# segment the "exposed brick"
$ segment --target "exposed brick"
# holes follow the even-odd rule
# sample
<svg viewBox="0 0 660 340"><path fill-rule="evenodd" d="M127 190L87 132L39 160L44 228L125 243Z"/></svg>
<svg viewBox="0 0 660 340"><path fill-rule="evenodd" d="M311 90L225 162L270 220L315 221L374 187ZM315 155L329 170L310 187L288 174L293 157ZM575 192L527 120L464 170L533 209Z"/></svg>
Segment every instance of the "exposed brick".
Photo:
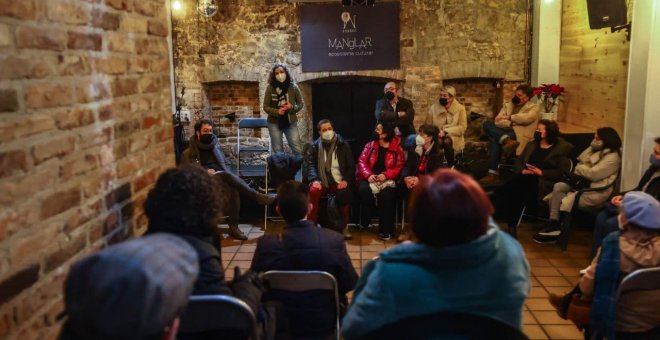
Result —
<svg viewBox="0 0 660 340"><path fill-rule="evenodd" d="M149 59L145 58L141 58L137 57L139 58L131 58L130 63L129 72L134 73L141 73L148 72L150 69L150 65L151 63Z"/></svg>
<svg viewBox="0 0 660 340"><path fill-rule="evenodd" d="M113 127L95 128L93 129L82 129L79 133L79 139L78 146L80 150L84 150L90 147L104 144L108 143L112 140L113 134Z"/></svg>
<svg viewBox="0 0 660 340"><path fill-rule="evenodd" d="M119 31L123 32L134 33L147 33L147 29L148 23L144 18L135 16L123 16L120 21Z"/></svg>
<svg viewBox="0 0 660 340"><path fill-rule="evenodd" d="M112 92L114 97L118 97L130 95L138 93L138 79L118 79L113 82L112 87Z"/></svg>
<svg viewBox="0 0 660 340"><path fill-rule="evenodd" d="M90 34L86 33L82 33L69 31L68 34L68 38L67 47L70 49L74 49L89 50L100 51L102 46L102 35L94 33Z"/></svg>
<svg viewBox="0 0 660 340"><path fill-rule="evenodd" d="M19 108L17 94L16 90L12 89L0 89L0 112L10 112L17 111Z"/></svg>
<svg viewBox="0 0 660 340"><path fill-rule="evenodd" d="M0 312L0 338L6 339L7 338L9 333L12 331L13 323L11 319L10 314L12 310L8 308L5 308L4 311Z"/></svg>
<svg viewBox="0 0 660 340"><path fill-rule="evenodd" d="M89 11L86 7L77 5L78 4L48 0L47 15L48 19L55 22L59 22L67 24L80 25L86 24L90 19L90 15Z"/></svg>
<svg viewBox="0 0 660 340"><path fill-rule="evenodd" d="M74 92L71 86L58 84L48 83L46 84L37 84L27 87L25 95L25 103L27 108L37 108L54 107L68 105L75 102Z"/></svg>
<svg viewBox="0 0 660 340"><path fill-rule="evenodd" d="M77 107L77 108L68 109L57 112L54 116L56 127L63 130L75 128L88 125L94 123L94 113L90 109Z"/></svg>
<svg viewBox="0 0 660 340"><path fill-rule="evenodd" d="M49 307L47 311L45 312L44 317L46 325L52 326L59 322L62 317L63 313L65 310L65 305L62 299L58 299L58 301ZM52 339L59 339L60 330L58 329L52 333L54 333ZM49 339L48 334L46 334L46 339Z"/></svg>
<svg viewBox="0 0 660 340"><path fill-rule="evenodd" d="M0 152L0 178L7 176L10 176L17 172L24 171L28 170L27 156L25 152L21 150L13 150L9 151L4 151Z"/></svg>
<svg viewBox="0 0 660 340"><path fill-rule="evenodd" d="M56 268L60 266L66 261L71 258L75 255L83 250L86 244L86 235L82 233L76 237L69 242L65 244L58 250L54 253L47 256L44 263L44 272L47 273Z"/></svg>
<svg viewBox="0 0 660 340"><path fill-rule="evenodd" d="M157 132L156 136L156 140L157 142L161 142L172 139L173 137L173 131L172 127L163 127Z"/></svg>
<svg viewBox="0 0 660 340"><path fill-rule="evenodd" d="M157 36L166 37L168 34L168 28L162 21L150 20L148 23L148 34Z"/></svg>
<svg viewBox="0 0 660 340"><path fill-rule="evenodd" d="M107 58L103 59L96 59L95 64L96 70L102 73L115 75L119 74L123 74L126 72L128 63L127 59L119 58Z"/></svg>
<svg viewBox="0 0 660 340"><path fill-rule="evenodd" d="M40 143L33 146L31 151L35 166L53 157L62 157L74 151L75 147L75 137L63 135L53 138Z"/></svg>
<svg viewBox="0 0 660 340"><path fill-rule="evenodd" d="M146 111L150 110L151 106L151 101L149 97L147 96L140 96L130 101L130 111L133 112L137 112Z"/></svg>
<svg viewBox="0 0 660 340"><path fill-rule="evenodd" d="M106 5L116 9L121 10L131 11L132 9L132 5L133 1L131 0L105 0ZM140 1L142 0L137 0Z"/></svg>
<svg viewBox="0 0 660 340"><path fill-rule="evenodd" d="M79 99L80 102L85 103L96 101L109 98L111 97L109 86L104 82L94 82L87 84L80 84L76 86Z"/></svg>
<svg viewBox="0 0 660 340"><path fill-rule="evenodd" d="M33 114L26 116L24 115L14 114L8 117L6 116L0 119L0 143L17 138L27 137L54 128L53 118L48 115L42 114ZM0 91L0 98L2 98L2 91ZM4 103L1 99L0 103Z"/></svg>
<svg viewBox="0 0 660 340"><path fill-rule="evenodd" d="M2 305L9 301L14 297L27 288L33 285L37 280L39 275L40 265L38 264L34 264L14 274L0 283L0 305Z"/></svg>
<svg viewBox="0 0 660 340"><path fill-rule="evenodd" d="M58 74L63 75L85 75L90 74L91 70L91 66L89 60L86 56L74 55L58 55Z"/></svg>
<svg viewBox="0 0 660 340"><path fill-rule="evenodd" d="M0 23L0 47L10 46L11 42L11 38L9 28L6 24Z"/></svg>
<svg viewBox="0 0 660 340"><path fill-rule="evenodd" d="M105 199L105 203L106 209L111 209L116 204L121 203L127 200L131 197L131 183L126 183L115 189L106 195Z"/></svg>
<svg viewBox="0 0 660 340"><path fill-rule="evenodd" d="M51 28L38 28L21 26L16 29L16 45L20 48L28 48L52 50L61 51L65 49L67 45L67 34L63 31Z"/></svg>
<svg viewBox="0 0 660 340"><path fill-rule="evenodd" d="M75 187L67 190L54 193L49 196L42 202L41 213L41 218L45 219L46 218L56 215L74 207L80 203L81 197L79 187Z"/></svg>
<svg viewBox="0 0 660 340"><path fill-rule="evenodd" d="M114 130L114 134L116 139L117 139L129 136L136 132L140 129L140 122L136 119L126 121L115 125Z"/></svg>
<svg viewBox="0 0 660 340"><path fill-rule="evenodd" d="M130 138L129 147L129 152L131 153L138 152L145 149L150 145L151 141L150 136L145 134L135 134Z"/></svg>
<svg viewBox="0 0 660 340"><path fill-rule="evenodd" d="M22 19L34 20L40 18L42 14L43 9L42 8L37 0L0 0L0 16L7 16L14 17Z"/></svg>
<svg viewBox="0 0 660 340"><path fill-rule="evenodd" d="M127 158L121 159L117 164L117 177L121 179L133 175L143 169L145 165L145 160L142 154L137 154L131 156Z"/></svg>
<svg viewBox="0 0 660 340"><path fill-rule="evenodd" d="M167 43L161 39L156 40L152 39L143 38L141 39L136 39L135 44L135 49L136 53L141 54L145 54L164 55L168 53Z"/></svg>
<svg viewBox="0 0 660 340"><path fill-rule="evenodd" d="M162 10L162 6L151 1L146 1L142 0L144 1L136 1L134 2L135 10L137 13L148 16L152 17L157 15Z"/></svg>
<svg viewBox="0 0 660 340"><path fill-rule="evenodd" d="M89 154L84 154L76 158L67 162L61 166L60 171L60 176L63 180L67 180L74 176L83 174L92 170L96 169L98 164L97 155Z"/></svg>
<svg viewBox="0 0 660 340"><path fill-rule="evenodd" d="M115 52L130 53L134 53L135 49L135 44L132 38L125 34L118 33L116 34L112 34L108 36L108 47L109 51Z"/></svg>
<svg viewBox="0 0 660 340"><path fill-rule="evenodd" d="M58 174L57 168L53 166L46 167L42 166L38 170L37 172L31 172L15 180L9 181L0 181L0 192L3 192L0 196L0 204L12 204L35 194L44 188L51 188Z"/></svg>
<svg viewBox="0 0 660 340"><path fill-rule="evenodd" d="M151 71L154 72L165 72L169 70L170 66L170 62L169 58L160 58L152 61L151 66Z"/></svg>
<svg viewBox="0 0 660 340"><path fill-rule="evenodd" d="M138 84L139 89L141 93L147 93L154 92L159 90L161 86L159 77L144 77L139 79Z"/></svg>
<svg viewBox="0 0 660 340"><path fill-rule="evenodd" d="M158 176L158 172L157 169L152 169L136 179L133 183L133 189L136 193L142 190L143 189L148 187L153 184L156 180ZM137 205L140 206L142 205Z"/></svg>
<svg viewBox="0 0 660 340"><path fill-rule="evenodd" d="M19 238L13 242L12 246L9 250L9 258L12 268L20 268L26 265L38 262L43 255L40 251L45 249L56 241L59 232L57 224L51 224L46 226L41 226L38 233L31 233Z"/></svg>
<svg viewBox="0 0 660 340"><path fill-rule="evenodd" d="M42 78L52 74L51 69L47 62L43 59L37 59L30 57L24 57L10 56L6 58L0 59L0 79L9 79L32 78Z"/></svg>
<svg viewBox="0 0 660 340"><path fill-rule="evenodd" d="M143 129L147 129L155 125L159 125L161 121L161 115L158 115L154 116L148 116L143 119L142 128Z"/></svg>
<svg viewBox="0 0 660 340"><path fill-rule="evenodd" d="M120 15L100 10L94 10L92 13L92 26L106 30L111 30L113 31L118 29L120 20Z"/></svg>

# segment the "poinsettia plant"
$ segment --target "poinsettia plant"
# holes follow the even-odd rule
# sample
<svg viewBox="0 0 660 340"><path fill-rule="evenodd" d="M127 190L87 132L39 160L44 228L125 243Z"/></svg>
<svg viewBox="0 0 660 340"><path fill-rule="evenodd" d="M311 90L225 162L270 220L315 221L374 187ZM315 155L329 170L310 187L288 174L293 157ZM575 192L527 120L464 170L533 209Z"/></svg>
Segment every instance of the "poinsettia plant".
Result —
<svg viewBox="0 0 660 340"><path fill-rule="evenodd" d="M540 87L534 88L534 96L538 96L546 112L553 112L554 107L556 106L559 98L565 91L564 87L563 87L558 84L542 84Z"/></svg>

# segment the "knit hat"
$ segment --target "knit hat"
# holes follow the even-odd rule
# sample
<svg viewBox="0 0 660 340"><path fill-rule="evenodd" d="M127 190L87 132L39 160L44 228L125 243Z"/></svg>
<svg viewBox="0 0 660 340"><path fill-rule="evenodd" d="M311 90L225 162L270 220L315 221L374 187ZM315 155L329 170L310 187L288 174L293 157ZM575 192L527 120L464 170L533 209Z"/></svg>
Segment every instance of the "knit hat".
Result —
<svg viewBox="0 0 660 340"><path fill-rule="evenodd" d="M646 193L639 191L633 191L625 194L622 203L622 207L624 215L628 222L637 226L648 229L660 230L660 203L652 196Z"/></svg>
<svg viewBox="0 0 660 340"><path fill-rule="evenodd" d="M444 87L443 87L441 92L445 92L449 94L450 95L455 98L456 96L456 91L454 87L452 86L446 86Z"/></svg>
<svg viewBox="0 0 660 340"><path fill-rule="evenodd" d="M72 266L66 281L65 290L66 311L69 317L65 328L72 338L91 339L138 339L161 335L164 330L186 307L198 273L198 259L195 250L184 240L171 234L157 233L117 244L80 260Z"/></svg>

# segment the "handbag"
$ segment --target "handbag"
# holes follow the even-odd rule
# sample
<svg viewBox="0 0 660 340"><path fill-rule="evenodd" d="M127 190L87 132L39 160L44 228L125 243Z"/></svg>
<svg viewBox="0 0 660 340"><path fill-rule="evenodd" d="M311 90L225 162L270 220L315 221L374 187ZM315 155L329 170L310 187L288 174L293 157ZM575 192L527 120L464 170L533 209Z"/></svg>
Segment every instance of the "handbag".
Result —
<svg viewBox="0 0 660 340"><path fill-rule="evenodd" d="M577 190L576 191L588 188L590 185L590 180L585 177L578 175L573 174L575 173L571 173L567 175L564 181L565 182L571 186L573 190Z"/></svg>
<svg viewBox="0 0 660 340"><path fill-rule="evenodd" d="M590 322L590 316L592 305L592 299L582 299L579 294L574 294L568 307L567 315L567 319L571 321L581 330L585 328Z"/></svg>

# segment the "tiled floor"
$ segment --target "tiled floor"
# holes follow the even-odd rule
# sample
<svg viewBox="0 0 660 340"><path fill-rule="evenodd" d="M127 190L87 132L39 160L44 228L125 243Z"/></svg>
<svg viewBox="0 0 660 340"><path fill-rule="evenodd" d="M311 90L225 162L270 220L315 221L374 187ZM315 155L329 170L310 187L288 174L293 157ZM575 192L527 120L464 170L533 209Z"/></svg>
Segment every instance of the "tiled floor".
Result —
<svg viewBox="0 0 660 340"><path fill-rule="evenodd" d="M531 238L537 227L531 223L525 223L519 229L519 239L524 249L531 268L530 280L532 287L524 307L523 318L523 330L530 339L583 339L582 335L573 324L558 317L554 310L547 300L548 293L562 294L571 289L579 280L579 270L587 266L589 262L588 255L591 242L591 232L581 229L572 232L568 250L564 253L556 246L540 245L532 242ZM227 279L233 278L234 272L233 268L237 266L244 270L249 268L258 237L265 233L260 227L244 224L239 227L247 234L249 239L243 242L227 239L222 240L222 257ZM358 274L361 273L362 266L384 249L397 245L395 240L385 242L378 239L373 232L355 232L353 239L347 242L347 249ZM281 231L284 224L275 222L269 222L268 233Z"/></svg>

